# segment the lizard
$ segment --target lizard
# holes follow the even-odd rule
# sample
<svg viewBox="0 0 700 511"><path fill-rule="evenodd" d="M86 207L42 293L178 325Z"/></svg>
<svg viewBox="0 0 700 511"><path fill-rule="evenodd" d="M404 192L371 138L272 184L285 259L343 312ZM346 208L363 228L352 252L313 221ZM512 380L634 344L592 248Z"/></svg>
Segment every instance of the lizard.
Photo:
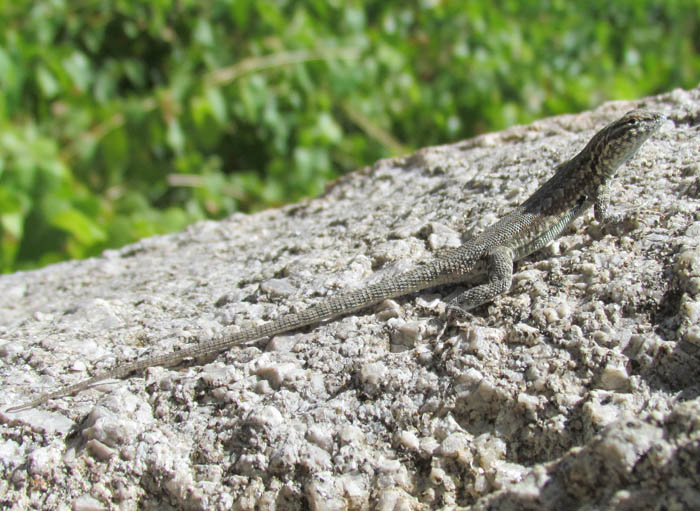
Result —
<svg viewBox="0 0 700 511"><path fill-rule="evenodd" d="M595 219L602 223L623 221L626 215L610 210L610 185L619 167L633 157L640 147L666 120L662 114L637 108L602 128L577 155L557 166L554 175L521 204L481 233L431 260L397 275L389 276L374 283L333 295L297 313L290 313L261 325L235 332L226 332L210 340L199 342L175 351L148 357L121 364L76 383L63 386L20 405L8 408L6 412L15 412L36 407L52 399L74 394L104 380L121 378L150 367L176 365L186 359L213 356L242 343L255 341L322 322L366 308L386 300L426 289L470 280L475 274L486 273L487 281L460 293L447 304L446 313L462 315L508 291L511 285L515 262L542 248L561 234L568 225L592 206Z"/></svg>

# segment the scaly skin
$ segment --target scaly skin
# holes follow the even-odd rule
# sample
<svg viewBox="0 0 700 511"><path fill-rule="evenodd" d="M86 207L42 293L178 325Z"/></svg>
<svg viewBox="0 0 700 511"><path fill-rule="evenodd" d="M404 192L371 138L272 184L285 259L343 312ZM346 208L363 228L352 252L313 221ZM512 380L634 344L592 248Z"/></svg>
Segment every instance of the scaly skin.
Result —
<svg viewBox="0 0 700 511"><path fill-rule="evenodd" d="M554 175L520 206L477 236L437 258L402 274L390 277L368 286L333 296L296 314L290 314L251 329L224 334L217 338L186 347L178 351L154 356L120 365L78 383L62 387L19 406L8 408L8 413L33 408L52 399L76 393L102 380L125 377L131 373L155 366L170 366L180 363L183 359L213 355L242 343L272 336L353 312L394 297L437 286L461 282L476 272L487 271L489 281L463 292L448 304L448 312L461 314L507 291L511 285L514 262L539 249L561 234L572 221L593 205L596 219L602 222L619 221L622 217L609 211L609 185L617 169L634 155L640 147L663 123L664 117L656 113L637 110L628 113L596 134L581 152L570 160L558 166Z"/></svg>

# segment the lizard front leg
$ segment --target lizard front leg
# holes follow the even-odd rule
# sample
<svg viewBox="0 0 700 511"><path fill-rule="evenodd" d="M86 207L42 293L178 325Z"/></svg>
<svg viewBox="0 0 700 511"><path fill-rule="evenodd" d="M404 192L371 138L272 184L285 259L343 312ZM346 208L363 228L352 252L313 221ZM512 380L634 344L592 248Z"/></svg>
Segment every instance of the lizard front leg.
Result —
<svg viewBox="0 0 700 511"><path fill-rule="evenodd" d="M611 197L610 183L606 182L599 186L594 201L594 216L596 220L602 224L615 224L637 219L637 210L622 210L618 211L611 207L610 195Z"/></svg>
<svg viewBox="0 0 700 511"><path fill-rule="evenodd" d="M487 267L488 282L474 287L458 295L447 304L447 313L464 316L467 311L491 300L497 296L504 293L511 287L514 261L512 250L505 246L497 246L492 249L484 256L486 261Z"/></svg>

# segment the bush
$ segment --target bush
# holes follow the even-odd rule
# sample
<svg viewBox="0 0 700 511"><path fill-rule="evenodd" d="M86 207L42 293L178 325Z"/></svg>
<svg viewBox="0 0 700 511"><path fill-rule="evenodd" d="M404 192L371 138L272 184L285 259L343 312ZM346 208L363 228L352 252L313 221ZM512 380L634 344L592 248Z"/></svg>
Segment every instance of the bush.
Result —
<svg viewBox="0 0 700 511"><path fill-rule="evenodd" d="M401 154L426 145L444 143L556 113L583 110L612 98L634 98L678 87L695 87L700 68L697 1L594 1L583 4L555 0L535 2L445 2L237 0L131 2L127 0L84 2L24 0L0 4L0 173L0 272L28 268L67 258L86 257L145 236L176 230L197 219L223 217L235 211L254 211L319 193L326 180L386 156Z"/></svg>

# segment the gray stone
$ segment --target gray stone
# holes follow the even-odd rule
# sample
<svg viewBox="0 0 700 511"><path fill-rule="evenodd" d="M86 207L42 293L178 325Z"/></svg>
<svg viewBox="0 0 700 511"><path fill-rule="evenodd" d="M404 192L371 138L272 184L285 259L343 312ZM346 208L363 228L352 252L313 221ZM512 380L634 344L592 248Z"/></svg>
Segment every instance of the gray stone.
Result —
<svg viewBox="0 0 700 511"><path fill-rule="evenodd" d="M639 212L631 225L601 226L588 213L558 240L518 264L511 292L444 327L437 296L447 297L469 284L427 291L272 340L240 346L211 360L195 361L176 368L155 368L19 414L0 413L0 500L12 509L263 509L430 509L459 507L472 510L647 509L699 509L700 378L698 318L700 309L699 139L700 89L672 93L635 102L665 113L670 119L621 171L613 187L615 206ZM275 210L192 225L181 233L150 238L98 257L0 277L0 410L120 362L222 334L227 328L245 328L313 304L325 296L405 269L481 230L522 201L552 174L554 165L576 153L597 130L635 105L618 101L585 113L551 118L445 146L425 148L408 157L381 161L333 183L322 197Z"/></svg>

